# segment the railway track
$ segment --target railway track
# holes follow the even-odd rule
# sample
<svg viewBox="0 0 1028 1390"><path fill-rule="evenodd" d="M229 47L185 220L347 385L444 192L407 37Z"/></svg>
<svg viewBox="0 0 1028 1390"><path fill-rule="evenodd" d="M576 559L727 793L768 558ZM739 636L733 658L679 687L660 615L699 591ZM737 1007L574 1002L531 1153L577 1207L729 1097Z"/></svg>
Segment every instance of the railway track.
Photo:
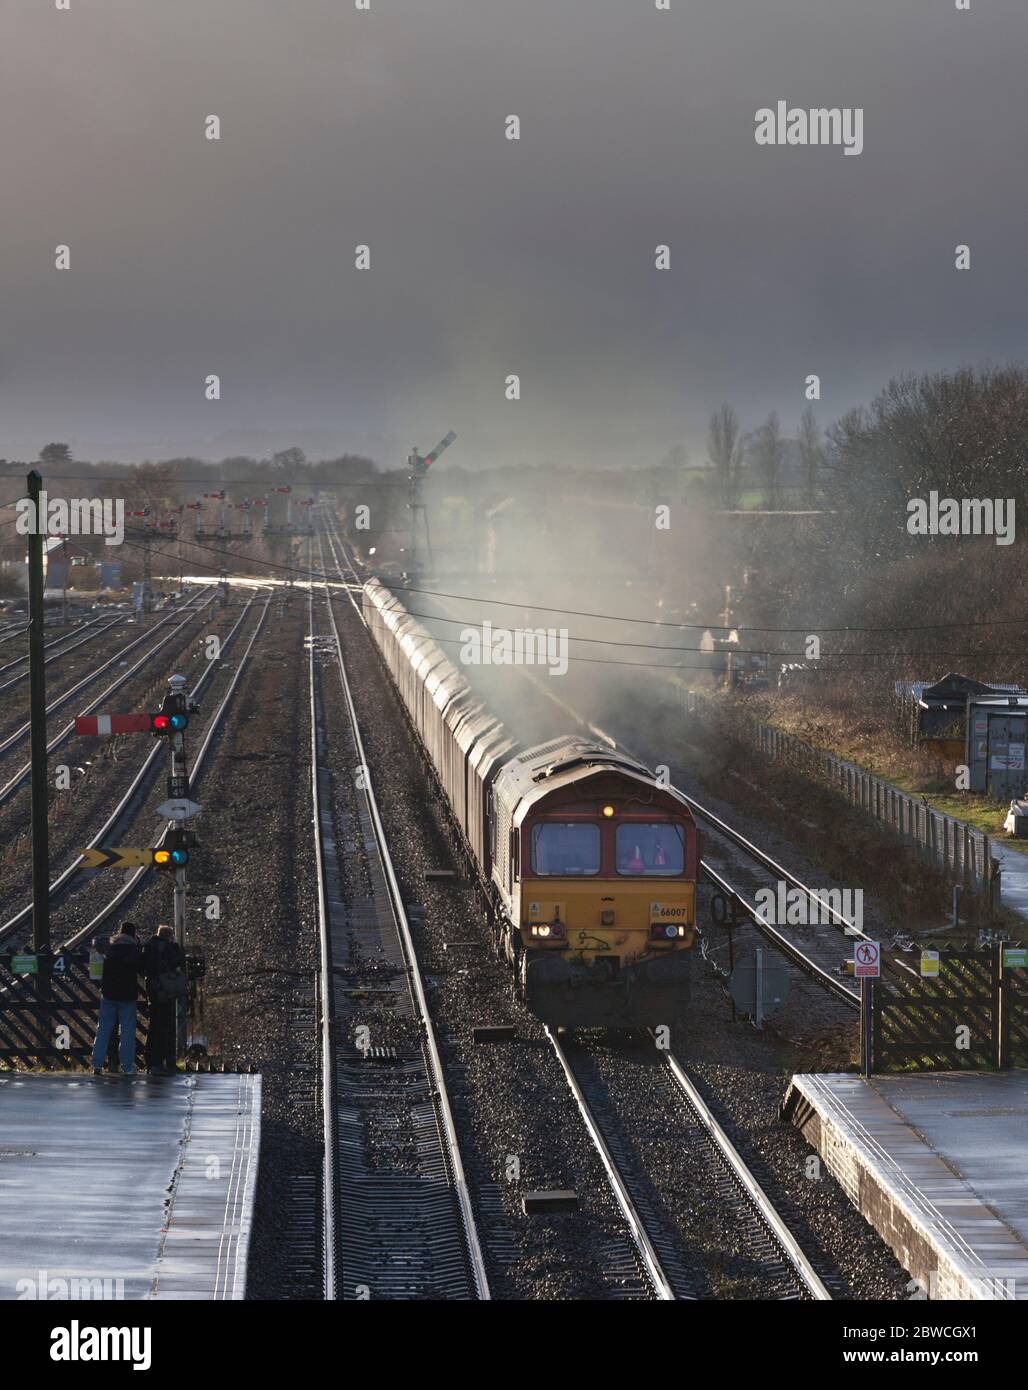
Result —
<svg viewBox="0 0 1028 1390"><path fill-rule="evenodd" d="M324 1287L326 1299L488 1299L489 1285L441 1062L405 910L370 781L328 586L323 584L325 621L318 623L311 587L309 657L312 781L321 952L320 1015L325 1146L323 1194ZM328 717L343 707L345 719Z"/></svg>
<svg viewBox="0 0 1028 1390"><path fill-rule="evenodd" d="M44 664L48 666L62 657L111 630L125 621L123 613L112 618L98 618L80 625L45 644L43 652L51 652L45 659ZM27 678L29 658L27 653L0 665L0 677L6 677L0 684L0 695ZM13 676L7 674L19 666L25 666L24 670ZM56 647L62 647L60 651L50 651Z"/></svg>
<svg viewBox="0 0 1028 1390"><path fill-rule="evenodd" d="M241 679L266 620L272 598L269 593L225 691L206 725L203 738L192 760L190 771L191 793L199 792L202 776ZM65 941L62 948L70 950L92 939L116 913L120 913L142 887L150 871L145 867L126 872L123 884L91 919ZM221 653L216 662L211 662L193 687L192 696L201 695L208 681L213 679L215 669L223 662L254 602L253 594L221 646ZM147 794L140 788L136 794L135 804L123 800L123 813L133 814L143 806ZM159 846L174 823L168 821L154 842L154 847ZM165 752L159 745L154 751L159 755ZM154 764L152 774L155 778L159 769ZM150 770L147 763L141 772Z"/></svg>
<svg viewBox="0 0 1028 1390"><path fill-rule="evenodd" d="M547 1028L547 1036L563 1068L587 1130L603 1164L615 1198L625 1218L654 1297L663 1301L719 1297L719 1285L700 1253L689 1254L687 1239L669 1214L682 1173L658 1173L655 1165L647 1164L644 1150L651 1138L665 1140L671 1126L691 1188L703 1194L708 1213L714 1209L744 1245L745 1256L734 1255L734 1263L746 1266L749 1296L785 1300L832 1298L798 1243L700 1095L681 1063L672 1055L645 1044L627 1044L618 1054L618 1066L632 1069L623 1086L612 1085L598 1061L598 1045L582 1038L560 1040ZM650 1123L641 1126L634 1071L644 1070L651 1093L644 1108Z"/></svg>
<svg viewBox="0 0 1028 1390"><path fill-rule="evenodd" d="M207 589L202 589L195 599L197 606L186 605L174 614L180 619L165 636L145 647L142 655L78 713L90 715L134 676L189 623L202 614L213 601L213 585L206 600ZM97 667L47 706L48 716L58 710L136 647L147 643L160 628L174 620L169 616ZM0 805L10 799L29 777L32 763L26 763L0 787ZM28 738L30 726L28 720L0 741L0 757L9 752L20 742ZM68 741L74 733L74 719L63 726L47 744L48 755Z"/></svg>
<svg viewBox="0 0 1028 1390"><path fill-rule="evenodd" d="M666 1133L670 1115L692 1154L700 1156L711 1199L735 1230L746 1237L746 1262L761 1283L761 1297L786 1300L801 1299L828 1300L832 1297L791 1231L700 1095L681 1062L670 1053L659 1052L652 1042L634 1046L633 1063L644 1066L656 1087L655 1104L648 1106L648 1122L656 1135ZM662 1301L717 1297L700 1257L690 1258L662 1193L637 1149L638 1118L624 1114L615 1088L609 1088L595 1065L589 1041L557 1036L548 1028L545 1034L561 1067L632 1239L643 1294ZM344 564L359 587L360 578L330 530L326 532L334 564L341 577ZM360 615L351 584L346 585L349 598Z"/></svg>
<svg viewBox="0 0 1028 1390"><path fill-rule="evenodd" d="M155 741L141 763L128 788L101 827L88 838L86 848L99 846L126 827L141 811L161 770L167 752L161 743ZM227 709L233 692L266 618L270 595L237 667L227 692L209 721L203 742L193 762L191 777L194 788L202 771L207 751ZM138 888L146 869L138 869L131 873L101 911L92 917L86 927L75 933L64 944L65 950L90 939L129 898ZM50 906L58 906L71 892L95 880L97 872L81 869L81 856L77 856L50 884ZM252 596L222 643L220 660L208 664L193 689L194 696L200 696L231 649L254 601ZM0 925L0 941L7 949L18 943L31 924L32 907L30 902Z"/></svg>

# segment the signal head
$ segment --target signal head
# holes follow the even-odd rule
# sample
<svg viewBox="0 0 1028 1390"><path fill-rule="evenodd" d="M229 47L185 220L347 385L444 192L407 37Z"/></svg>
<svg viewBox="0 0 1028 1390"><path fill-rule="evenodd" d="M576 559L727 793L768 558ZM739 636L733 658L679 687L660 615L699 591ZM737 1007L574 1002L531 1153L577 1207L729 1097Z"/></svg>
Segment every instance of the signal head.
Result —
<svg viewBox="0 0 1028 1390"><path fill-rule="evenodd" d="M187 727L189 718L188 714L179 712L171 713L161 712L150 716L150 722L151 732L156 735L172 735L182 731Z"/></svg>

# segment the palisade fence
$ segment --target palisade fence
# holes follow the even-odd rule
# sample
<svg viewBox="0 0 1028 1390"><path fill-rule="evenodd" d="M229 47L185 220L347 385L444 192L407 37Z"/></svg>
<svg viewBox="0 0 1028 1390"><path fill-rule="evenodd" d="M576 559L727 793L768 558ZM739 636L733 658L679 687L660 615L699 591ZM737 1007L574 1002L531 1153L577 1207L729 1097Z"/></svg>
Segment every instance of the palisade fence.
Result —
<svg viewBox="0 0 1028 1390"><path fill-rule="evenodd" d="M960 821L941 813L856 765L760 721L740 710L726 710L724 704L701 692L683 690L685 712L701 718L728 717L733 731L743 734L765 757L794 766L808 775L818 777L885 828L914 847L922 857L958 882L964 891L987 900L991 907L999 907L1000 865L992 858L990 837Z"/></svg>

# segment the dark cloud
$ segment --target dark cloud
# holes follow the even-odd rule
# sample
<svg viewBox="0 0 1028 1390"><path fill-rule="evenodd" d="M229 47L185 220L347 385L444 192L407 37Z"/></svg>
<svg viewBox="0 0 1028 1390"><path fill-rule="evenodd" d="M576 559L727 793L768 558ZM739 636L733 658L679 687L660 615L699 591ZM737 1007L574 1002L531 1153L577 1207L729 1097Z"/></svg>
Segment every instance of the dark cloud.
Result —
<svg viewBox="0 0 1028 1390"><path fill-rule="evenodd" d="M0 19L0 183L5 211L0 276L1 453L20 457L50 438L72 439L82 456L261 450L297 440L316 453L359 448L390 462L456 427L464 463L653 460L682 440L701 450L709 409L730 399L750 423L774 406L789 428L800 414L805 373L824 378L823 421L869 396L893 372L1024 356L1025 201L1023 67L1028 15L1022 0L975 1L967 14L945 0L673 0L668 14L641 0L374 0L367 15L345 0L73 0L66 15L36 0L9 0ZM799 106L863 106L865 152L755 146L754 111L782 99ZM206 404L201 385L207 372L221 373L224 400ZM213 111L224 121L220 145L202 139L203 118ZM372 271L353 270L354 243L371 244ZM72 246L72 273L52 269L58 242ZM953 270L956 243L972 245L972 271ZM504 377L521 374L523 401L504 401ZM654 246L671 245L671 272L653 270ZM520 144L502 138L507 114L522 118Z"/></svg>

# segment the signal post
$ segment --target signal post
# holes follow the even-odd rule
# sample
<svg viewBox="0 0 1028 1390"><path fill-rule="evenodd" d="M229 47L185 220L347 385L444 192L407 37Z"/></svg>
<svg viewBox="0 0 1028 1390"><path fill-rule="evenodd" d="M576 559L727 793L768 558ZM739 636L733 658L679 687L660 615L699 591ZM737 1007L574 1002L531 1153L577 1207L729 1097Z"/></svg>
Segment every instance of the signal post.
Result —
<svg viewBox="0 0 1028 1390"><path fill-rule="evenodd" d="M168 799L158 807L158 815L172 823L159 847L142 849L126 847L82 850L83 866L91 868L153 866L161 871L174 872L173 906L175 939L186 954L186 899L189 852L197 842L196 834L183 824L203 809L189 798L190 784L186 761L184 733L191 715L200 709L191 698L183 675L169 677L169 690L159 712L116 715L80 716L75 719L76 733L97 736L146 731L169 740L170 768L167 783ZM186 1008L180 1011L177 1023L178 1050L184 1054L186 1043Z"/></svg>

